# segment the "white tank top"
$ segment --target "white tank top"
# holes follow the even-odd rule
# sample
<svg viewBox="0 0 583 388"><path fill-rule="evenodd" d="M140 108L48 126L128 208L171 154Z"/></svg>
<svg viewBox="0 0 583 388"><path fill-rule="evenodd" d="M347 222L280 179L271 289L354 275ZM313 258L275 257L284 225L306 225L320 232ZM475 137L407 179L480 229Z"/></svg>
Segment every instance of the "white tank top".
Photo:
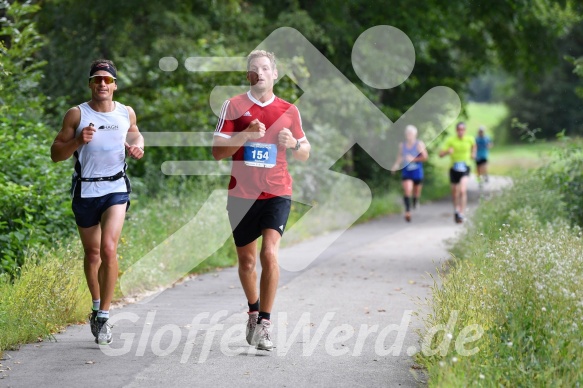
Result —
<svg viewBox="0 0 583 388"><path fill-rule="evenodd" d="M131 191L127 177L123 177L113 181L84 182L76 180L79 176L83 178L111 177L125 170L125 145L126 137L130 124L129 113L126 107L118 102L114 102L116 108L112 111L104 113L95 111L86 103L79 105L81 114L80 123L76 131L76 136L92 122L95 129L92 140L87 144L81 146L74 152L75 164L75 171L73 175L73 182L72 195L76 197L89 198L99 197L112 193L127 193Z"/></svg>

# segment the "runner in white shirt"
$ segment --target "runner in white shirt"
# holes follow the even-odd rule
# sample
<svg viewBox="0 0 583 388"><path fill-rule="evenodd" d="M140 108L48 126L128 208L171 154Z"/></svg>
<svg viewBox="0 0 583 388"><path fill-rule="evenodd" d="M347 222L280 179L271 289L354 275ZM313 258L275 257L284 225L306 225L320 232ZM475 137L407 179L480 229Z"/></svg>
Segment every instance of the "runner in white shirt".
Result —
<svg viewBox="0 0 583 388"><path fill-rule="evenodd" d="M107 322L118 274L117 248L129 203L130 184L126 174L125 158L127 153L131 158L140 159L144 154L144 141L136 124L136 115L132 108L113 101L113 94L117 89L116 76L117 71L112 61L101 59L92 63L89 76L89 87L91 91L91 100L68 110L64 118L62 127L51 147L51 159L55 162L65 161L73 155L75 159L75 168L71 190L73 210L84 251L84 268L87 282L93 301L92 311L89 318L92 333L95 337L95 342L104 346L113 342L110 326Z"/></svg>

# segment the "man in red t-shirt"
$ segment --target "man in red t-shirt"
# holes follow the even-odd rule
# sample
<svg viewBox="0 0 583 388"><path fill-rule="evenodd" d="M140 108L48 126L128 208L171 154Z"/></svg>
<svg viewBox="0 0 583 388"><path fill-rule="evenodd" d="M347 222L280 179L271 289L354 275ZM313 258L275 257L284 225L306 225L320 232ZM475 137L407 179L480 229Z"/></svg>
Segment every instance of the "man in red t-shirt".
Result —
<svg viewBox="0 0 583 388"><path fill-rule="evenodd" d="M232 98L224 102L214 135L212 152L215 159L220 160L231 156L233 161L227 206L239 263L239 275L249 306L249 319L246 333L248 343L262 350L270 350L274 347L270 337L271 326L270 315L274 302L279 276L278 252L280 240L286 225L291 205L292 179L287 168L287 150L291 148L291 154L296 160L305 161L309 158L311 147L302 128L301 118L297 107L275 96L273 92L274 83L278 76L274 53L255 49L247 58L247 78L250 83L250 91ZM260 255L262 270L259 291L257 285L256 259L257 255L257 239L263 237Z"/></svg>

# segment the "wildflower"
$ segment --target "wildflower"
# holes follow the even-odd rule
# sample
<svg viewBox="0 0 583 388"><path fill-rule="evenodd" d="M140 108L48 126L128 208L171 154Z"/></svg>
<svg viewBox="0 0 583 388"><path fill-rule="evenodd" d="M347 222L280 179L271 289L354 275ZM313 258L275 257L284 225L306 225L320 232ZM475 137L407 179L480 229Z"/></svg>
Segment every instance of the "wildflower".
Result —
<svg viewBox="0 0 583 388"><path fill-rule="evenodd" d="M510 340L508 343L507 341L507 346L510 347L512 347L513 344Z"/></svg>
<svg viewBox="0 0 583 388"><path fill-rule="evenodd" d="M544 307L542 307L542 311L545 312L548 310Z"/></svg>
<svg viewBox="0 0 583 388"><path fill-rule="evenodd" d="M485 379L485 375L481 374L479 374L479 378L481 379Z"/></svg>
<svg viewBox="0 0 583 388"><path fill-rule="evenodd" d="M456 363L458 361L457 357L453 357L452 360L453 363Z"/></svg>

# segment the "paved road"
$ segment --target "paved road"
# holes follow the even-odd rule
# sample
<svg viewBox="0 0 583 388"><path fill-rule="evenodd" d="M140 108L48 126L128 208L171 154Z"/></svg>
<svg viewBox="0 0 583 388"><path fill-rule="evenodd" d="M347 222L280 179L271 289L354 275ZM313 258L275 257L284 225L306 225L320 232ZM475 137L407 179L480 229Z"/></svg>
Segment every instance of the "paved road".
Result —
<svg viewBox="0 0 583 388"><path fill-rule="evenodd" d="M0 387L186 387L199 386L228 387L247 385L285 387L349 387L362 386L413 387L424 385L424 376L415 367L411 354L419 349L419 339L414 330L422 325L412 311L419 311L418 301L428 297L432 280L428 277L448 256L445 241L455 236L464 227L454 224L449 200L425 205L415 212L411 223L406 223L401 216L385 217L351 228L317 260L301 272L283 272L273 314L275 349L270 352L258 351L246 345L244 335L246 305L235 267L192 278L152 298L113 311L114 343L109 347L98 347L93 341L88 325L71 326L63 333L56 335L56 341L23 346L19 351L7 352L2 363L5 377L0 380ZM319 240L315 239L282 250L281 255L299 255ZM493 181L489 187L499 187L505 181ZM478 186L472 181L471 188L475 194Z"/></svg>

